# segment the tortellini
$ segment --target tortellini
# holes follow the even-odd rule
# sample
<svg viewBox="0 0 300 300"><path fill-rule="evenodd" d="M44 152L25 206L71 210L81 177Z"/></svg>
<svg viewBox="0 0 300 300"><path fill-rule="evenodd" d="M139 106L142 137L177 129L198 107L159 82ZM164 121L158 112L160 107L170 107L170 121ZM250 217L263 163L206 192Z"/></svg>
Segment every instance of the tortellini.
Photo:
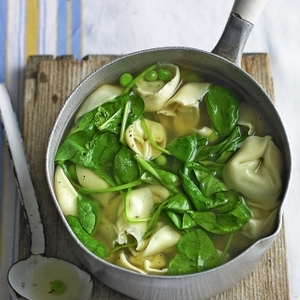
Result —
<svg viewBox="0 0 300 300"><path fill-rule="evenodd" d="M181 237L179 233L169 225L165 225L163 222L158 222L154 233L148 239L144 239L148 223L148 219L151 215L152 210L154 206L154 198L158 198L162 197L164 200L169 197L169 193L163 186L159 185L147 186L132 190L128 197L128 204L125 200L124 195L120 195L111 201L102 211L101 223L98 226L97 238L110 247L117 245L122 245L128 243L129 236L133 237L137 243L136 247L129 247L125 253L123 250L118 251L108 258L109 261L125 268L144 274L153 274L162 275L166 273L169 260L166 255L171 249L175 247ZM162 201L160 198L155 201ZM162 239L165 242L161 243Z"/></svg>
<svg viewBox="0 0 300 300"><path fill-rule="evenodd" d="M119 194L117 197L108 202L108 203L107 207L103 207L101 211L101 216L100 221L96 235L95 234L96 239L97 239L105 243L110 248L114 246L115 242L118 237L116 229L116 224L115 226L118 216L118 209L120 205L120 204L124 199L123 195Z"/></svg>
<svg viewBox="0 0 300 300"><path fill-rule="evenodd" d="M161 275L165 274L167 271L167 262L164 256L165 255L159 254L150 260L151 259L145 259L144 264L144 268L148 274L152 274Z"/></svg>
<svg viewBox="0 0 300 300"><path fill-rule="evenodd" d="M161 151L155 148L150 141L148 136L144 130L142 125L142 121L139 119L134 122L133 124L128 127L125 133L125 139L127 144L131 149L142 157L147 160L149 159L153 159L160 155ZM166 132L164 126L157 122L152 121L147 119L144 120L156 144L162 148L165 148L167 141L167 137Z"/></svg>
<svg viewBox="0 0 300 300"><path fill-rule="evenodd" d="M159 115L161 123L169 130L175 132L177 136L183 136L192 132L193 129L196 128L200 120L200 114L199 103L207 91L210 84L208 83L190 82L182 86L171 99L170 98L163 108L157 112Z"/></svg>
<svg viewBox="0 0 300 300"><path fill-rule="evenodd" d="M144 274L148 274L141 268L139 268L132 264L128 259L128 258L124 252L125 251L121 251L117 258L116 262L114 263L118 266L134 271L138 273Z"/></svg>
<svg viewBox="0 0 300 300"><path fill-rule="evenodd" d="M158 184L157 185L153 184L149 185L148 186L152 193L154 203L157 204L157 203L161 203L166 200L170 196L170 192L167 188L162 185Z"/></svg>
<svg viewBox="0 0 300 300"><path fill-rule="evenodd" d="M258 113L258 112L248 105L244 104L246 103L241 103L239 107L239 117L237 123L239 125L243 126L247 128L247 132L249 136L254 135L254 134L259 136L263 134L263 123L262 118Z"/></svg>
<svg viewBox="0 0 300 300"><path fill-rule="evenodd" d="M75 117L75 122L83 115L109 100L114 98L122 94L123 90L121 87L112 85L104 84L93 92L83 103L80 107L80 108Z"/></svg>
<svg viewBox="0 0 300 300"><path fill-rule="evenodd" d="M121 245L128 242L128 235L132 236L136 239L137 243L136 249L138 250L142 248L144 244L143 237L147 229L147 222L142 220L150 217L154 204L151 190L146 187L130 191L128 207L124 208L124 202L122 201L118 209L118 218L116 224L116 228L118 236L116 242ZM126 219L126 214L125 209L129 209L127 213L131 220L136 220L136 222L128 222ZM138 220L141 219L141 221Z"/></svg>
<svg viewBox="0 0 300 300"><path fill-rule="evenodd" d="M147 274L153 274L162 275L166 273L168 264L168 259L166 255L162 253L146 257L142 257L142 252L138 253L131 252L133 253L128 258L128 259L131 263L137 267L141 268L146 271Z"/></svg>
<svg viewBox="0 0 300 300"><path fill-rule="evenodd" d="M211 135L215 132L214 131L212 128L205 126L203 126L200 130L194 129L193 131L198 133L200 135L207 138L210 138L210 141L212 143L216 142L217 140L217 136L211 138Z"/></svg>
<svg viewBox="0 0 300 300"><path fill-rule="evenodd" d="M66 176L62 168L58 165L55 170L54 183L55 192L57 196L58 202L62 211L65 216L70 215L77 216L77 202L78 194Z"/></svg>
<svg viewBox="0 0 300 300"><path fill-rule="evenodd" d="M101 218L101 223L108 224L106 223L111 223L115 224L118 216L118 209L120 205L120 203L124 201L124 198L122 194L118 194L118 196L110 201L108 203L107 207L103 207L102 209Z"/></svg>
<svg viewBox="0 0 300 300"><path fill-rule="evenodd" d="M265 209L273 209L276 205L282 188L281 173L282 164L280 151L273 142L271 136L260 137L258 136L249 136L244 142L242 146L224 167L223 174L224 181L227 187L241 193L246 197L259 204Z"/></svg>
<svg viewBox="0 0 300 300"><path fill-rule="evenodd" d="M100 223L98 226L98 231L94 237L104 243L108 248L112 248L114 245L114 241L117 237L115 226L114 224L110 223Z"/></svg>
<svg viewBox="0 0 300 300"><path fill-rule="evenodd" d="M116 260L116 265L120 266L127 269L137 272L142 274L163 275L167 272L167 261L163 254L162 256L161 254L149 257L145 259L138 256L131 255L127 256L124 251L120 251L120 252Z"/></svg>
<svg viewBox="0 0 300 300"><path fill-rule="evenodd" d="M143 245L138 251L129 246L129 251L126 255L124 251L120 251L120 252L116 259L116 264L120 266L124 267L143 274L151 274L162 275L166 273L169 260L169 258L167 258L167 254L171 249L175 247L181 237L181 235L169 225L161 225L158 229ZM165 241L162 243L161 241Z"/></svg>
<svg viewBox="0 0 300 300"><path fill-rule="evenodd" d="M159 66L165 68L171 71L172 76L171 80L165 83L164 81L160 80L155 81L151 82L143 78L138 81L133 88L134 92L138 95L144 100L145 104L145 112L154 112L158 110L162 109L165 104L176 91L180 82L180 71L178 66L171 64L162 64Z"/></svg>
<svg viewBox="0 0 300 300"><path fill-rule="evenodd" d="M262 237L267 236L273 232L275 225L275 221L277 217L278 213L278 208L276 208L272 210L265 210L259 207L251 206L248 202L249 208L250 206L252 216L248 223L242 228L241 233L248 237L250 239L256 240Z"/></svg>
<svg viewBox="0 0 300 300"><path fill-rule="evenodd" d="M170 248L175 246L177 244L181 237L181 235L169 225L165 225L154 233L150 239L148 244L142 255L145 257L158 254L166 251Z"/></svg>
<svg viewBox="0 0 300 300"><path fill-rule="evenodd" d="M90 189L103 189L111 187L106 181L101 178L94 172L90 169L77 165L76 168L77 176L78 180L82 187ZM109 193L105 193L93 194L92 197L98 201L102 206L107 207L109 202L110 201L117 196L117 192L107 192Z"/></svg>

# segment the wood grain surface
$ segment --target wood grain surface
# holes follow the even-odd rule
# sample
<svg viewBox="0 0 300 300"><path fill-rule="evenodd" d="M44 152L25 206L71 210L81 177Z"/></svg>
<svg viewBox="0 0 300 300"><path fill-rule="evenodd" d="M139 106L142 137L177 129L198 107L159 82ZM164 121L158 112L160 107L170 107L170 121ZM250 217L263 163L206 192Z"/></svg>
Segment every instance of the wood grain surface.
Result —
<svg viewBox="0 0 300 300"><path fill-rule="evenodd" d="M67 56L56 58L49 56L36 56L30 57L27 64L24 97L23 137L33 179L37 192L46 238L46 255L65 259L82 267L80 263L68 245L67 233L54 205L47 186L45 174L45 156L48 139L55 120L68 95L81 80L94 70L109 61L116 58L116 56L106 55L91 55L80 61L75 60L73 56ZM290 300L287 266L284 227L279 235L256 269L246 278L231 289L210 299L213 300L265 300ZM268 55L263 53L260 54L245 54L241 66L258 81L265 89L272 99L274 99L274 93ZM95 280L95 287L92 300L125 300L130 298L115 291ZM29 236L25 220L21 214L19 254L20 258L26 258L29 254Z"/></svg>

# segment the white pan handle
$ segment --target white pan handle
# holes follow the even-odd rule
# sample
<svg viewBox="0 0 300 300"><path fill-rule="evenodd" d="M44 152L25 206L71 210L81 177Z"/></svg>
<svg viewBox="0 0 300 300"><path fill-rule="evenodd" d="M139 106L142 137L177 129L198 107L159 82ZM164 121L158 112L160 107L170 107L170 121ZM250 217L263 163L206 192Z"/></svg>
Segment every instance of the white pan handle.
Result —
<svg viewBox="0 0 300 300"><path fill-rule="evenodd" d="M266 4L268 0L235 0L233 7L231 12L238 15L243 19L253 24L255 24L255 23L257 19L260 15Z"/></svg>
<svg viewBox="0 0 300 300"><path fill-rule="evenodd" d="M19 189L22 203L24 206L31 235L31 254L44 254L45 248L44 228L42 223L36 194L32 180L23 143L18 121L13 108L9 94L6 87L3 83L0 83L0 110L1 120L3 124L6 137L10 151L9 150L14 167L14 172L18 189Z"/></svg>

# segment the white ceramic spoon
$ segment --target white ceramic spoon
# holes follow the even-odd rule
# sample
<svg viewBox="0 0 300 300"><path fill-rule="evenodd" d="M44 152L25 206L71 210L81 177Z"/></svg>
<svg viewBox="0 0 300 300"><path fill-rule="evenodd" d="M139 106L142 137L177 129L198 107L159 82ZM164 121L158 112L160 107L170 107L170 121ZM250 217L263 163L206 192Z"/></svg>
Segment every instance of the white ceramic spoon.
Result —
<svg viewBox="0 0 300 300"><path fill-rule="evenodd" d="M27 259L16 262L10 269L8 273L8 281L13 299L42 300L52 299L61 300L84 300L89 299L92 293L93 283L90 275L80 269L76 266L63 260L54 258L48 258L44 256L45 250L45 241L44 232L35 191L32 182L18 122L12 106L11 100L7 90L4 84L0 84L0 103L1 119L4 126L4 130L15 172L17 184L25 211L31 236L31 256Z"/></svg>

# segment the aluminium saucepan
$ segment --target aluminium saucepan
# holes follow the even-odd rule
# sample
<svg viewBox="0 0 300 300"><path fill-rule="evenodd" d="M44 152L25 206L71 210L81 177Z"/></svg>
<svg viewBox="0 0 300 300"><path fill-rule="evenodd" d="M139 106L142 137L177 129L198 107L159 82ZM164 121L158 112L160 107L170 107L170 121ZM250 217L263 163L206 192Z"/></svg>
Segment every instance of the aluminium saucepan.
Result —
<svg viewBox="0 0 300 300"><path fill-rule="evenodd" d="M46 157L46 174L49 187L57 209L69 233L73 248L79 259L94 276L106 285L126 295L136 299L205 299L218 294L232 287L248 275L259 262L274 241L281 228L283 211L282 206L288 186L291 170L291 156L286 132L272 101L259 84L250 76L240 68L241 59L244 46L256 18L267 1L245 0L236 0L224 31L218 43L211 53L186 47L167 47L145 50L124 56L96 70L80 83L71 94L64 105L57 119L50 137ZM185 67L200 71L217 82L228 85L241 95L250 104L258 110L270 128L270 133L282 153L283 163L283 189L281 199L282 203L278 212L276 227L273 233L259 240L239 255L230 261L216 268L199 273L181 276L165 276L143 275L113 265L97 257L83 246L70 229L60 208L54 190L54 157L63 138L73 124L75 114L86 97L103 84L116 81L122 73L129 71L133 73L143 69L157 62L167 62L181 65Z"/></svg>

